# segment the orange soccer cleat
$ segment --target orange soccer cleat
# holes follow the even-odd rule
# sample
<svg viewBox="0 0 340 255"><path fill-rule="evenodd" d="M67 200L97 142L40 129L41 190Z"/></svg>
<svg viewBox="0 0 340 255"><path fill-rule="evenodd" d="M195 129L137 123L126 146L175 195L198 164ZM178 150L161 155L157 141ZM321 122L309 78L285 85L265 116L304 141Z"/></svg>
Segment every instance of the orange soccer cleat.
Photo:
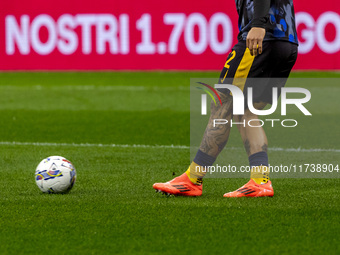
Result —
<svg viewBox="0 0 340 255"><path fill-rule="evenodd" d="M273 188L270 180L265 184L258 184L253 180L251 179L250 181L240 188L235 191L227 193L222 196L227 197L272 197L274 194Z"/></svg>
<svg viewBox="0 0 340 255"><path fill-rule="evenodd" d="M153 188L157 191L155 192L161 192L167 195L184 196L201 196L202 194L202 188L203 184L199 185L197 185L191 182L186 173L183 173L183 174L166 183L157 183L153 184Z"/></svg>

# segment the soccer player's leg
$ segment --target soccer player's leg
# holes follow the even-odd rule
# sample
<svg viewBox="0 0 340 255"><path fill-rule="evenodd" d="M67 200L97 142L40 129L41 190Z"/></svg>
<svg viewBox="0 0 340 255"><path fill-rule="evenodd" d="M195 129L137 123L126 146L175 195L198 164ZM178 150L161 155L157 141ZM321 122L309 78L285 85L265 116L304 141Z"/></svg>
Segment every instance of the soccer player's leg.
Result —
<svg viewBox="0 0 340 255"><path fill-rule="evenodd" d="M224 197L261 197L268 196L270 197L274 195L273 187L269 178L268 159L267 150L268 144L266 135L261 125L260 121L256 121L258 117L247 109L244 115L240 116L235 116L234 118L237 122L241 122L248 123L249 120L252 120L252 126L247 125L237 125L242 138L249 159L250 169L251 167L250 181L240 188L232 192L224 194ZM267 104L261 103L257 105L256 109L261 109Z"/></svg>
<svg viewBox="0 0 340 255"><path fill-rule="evenodd" d="M232 98L230 94L226 94L219 92L222 101L222 105L211 104L211 113L209 122L207 126L199 149L193 161L190 165L186 172L170 181L165 183L156 183L152 186L156 191L166 193L167 195L198 196L202 195L203 179L205 173L204 168L212 165L220 152L221 152L228 140L230 131L230 126L226 125L219 125L215 127L213 125L213 119L226 119L230 121L232 118Z"/></svg>
<svg viewBox="0 0 340 255"><path fill-rule="evenodd" d="M219 95L223 105L215 105L212 101L210 118L201 142L200 147L193 161L188 168L186 172L170 181L165 183L156 183L152 186L156 191L169 194L189 196L199 196L202 194L203 180L205 173L203 169L212 165L228 141L230 130L230 125L219 125L214 128L212 119L225 119L229 121L233 118L232 113L232 105L233 101L229 90L218 90ZM223 83L231 84L235 74L240 65L242 70L245 69L249 71L248 67L251 66L252 58L249 52L246 53L245 43L239 43L233 47L232 52L229 54L220 76L220 82ZM247 59L251 60L246 63Z"/></svg>
<svg viewBox="0 0 340 255"><path fill-rule="evenodd" d="M249 77L271 77L270 80L260 79L253 81L255 83L254 90L257 94L256 102L264 102L271 103L272 95L271 90L275 87L279 90L284 86L291 70L295 63L297 56L297 46L288 42L274 41L274 42L264 42L264 52L255 58L250 73ZM269 179L268 158L267 152L268 142L264 131L262 127L254 127L258 125L253 122L253 127L239 125L238 127L241 135L249 158L249 162L251 169L251 178L249 182L235 191L224 194L225 197L240 197L247 196L251 197L270 196L274 195L272 184ZM259 118L247 109L244 116L237 117L239 122L243 120L255 119ZM264 108L267 103L258 103L253 106L259 110Z"/></svg>
<svg viewBox="0 0 340 255"><path fill-rule="evenodd" d="M251 197L258 196L273 196L273 190L269 176L268 165L267 144L268 144L266 135L260 123L255 121L259 118L247 108L244 115L241 116L237 115L234 117L236 122L243 122L247 125L237 125L245 146L246 151L248 155L251 172L250 181L236 191L224 194L224 197L238 197L247 196ZM268 42L263 42L263 53L254 58L248 73L241 70L235 74L234 83L232 84L238 84L239 88L241 85L245 94L247 94L247 87L253 87L253 97L254 107L259 110L263 109L267 103L271 103L270 97L271 85L269 77L272 77L272 73L275 68L274 63L278 62L272 54L272 43ZM252 120L252 126L248 125L248 120Z"/></svg>

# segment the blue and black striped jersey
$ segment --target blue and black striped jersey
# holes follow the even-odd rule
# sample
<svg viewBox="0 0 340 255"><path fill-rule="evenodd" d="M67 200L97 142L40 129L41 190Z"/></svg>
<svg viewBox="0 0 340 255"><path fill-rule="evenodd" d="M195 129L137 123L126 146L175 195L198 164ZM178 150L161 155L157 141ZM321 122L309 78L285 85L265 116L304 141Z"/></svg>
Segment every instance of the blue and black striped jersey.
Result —
<svg viewBox="0 0 340 255"><path fill-rule="evenodd" d="M265 41L272 40L281 40L288 41L293 43L298 44L297 34L296 30L294 8L293 4L293 0L235 0L236 4L237 11L239 15L239 22L238 20L239 31L238 40L246 40L248 32L253 26L257 27L260 22L266 30ZM257 1L268 1L268 12L263 17L255 19L254 12L254 3Z"/></svg>

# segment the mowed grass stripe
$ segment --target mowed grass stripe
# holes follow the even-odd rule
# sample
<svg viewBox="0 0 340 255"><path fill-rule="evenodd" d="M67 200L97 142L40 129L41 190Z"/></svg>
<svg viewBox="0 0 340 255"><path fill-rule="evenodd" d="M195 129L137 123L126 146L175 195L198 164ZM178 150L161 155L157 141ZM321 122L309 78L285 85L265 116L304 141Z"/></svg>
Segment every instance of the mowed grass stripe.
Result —
<svg viewBox="0 0 340 255"><path fill-rule="evenodd" d="M189 130L187 123L189 118L188 114L169 110L161 110L136 112L87 110L79 111L56 110L50 111L42 109L41 111L33 110L0 110L0 140L7 141L44 142L69 143L83 143L142 144L170 144L178 145L189 144Z"/></svg>

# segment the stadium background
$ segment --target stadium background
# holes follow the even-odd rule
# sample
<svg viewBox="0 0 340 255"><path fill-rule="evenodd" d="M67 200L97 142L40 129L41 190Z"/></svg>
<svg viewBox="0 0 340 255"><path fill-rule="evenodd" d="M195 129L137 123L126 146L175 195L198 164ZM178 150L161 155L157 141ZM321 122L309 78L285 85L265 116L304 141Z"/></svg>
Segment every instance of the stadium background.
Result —
<svg viewBox="0 0 340 255"><path fill-rule="evenodd" d="M91 1L65 1L52 2L40 0L25 1L13 0L5 0L0 11L0 70L220 70L231 47L236 42L237 28L237 15L233 2L224 0L208 1L173 1L158 1L154 0L144 1L110 1L98 0L95 4ZM299 70L319 69L332 70L340 68L340 25L339 4L336 0L319 1L295 0L296 18L300 43L299 57L294 69Z"/></svg>

